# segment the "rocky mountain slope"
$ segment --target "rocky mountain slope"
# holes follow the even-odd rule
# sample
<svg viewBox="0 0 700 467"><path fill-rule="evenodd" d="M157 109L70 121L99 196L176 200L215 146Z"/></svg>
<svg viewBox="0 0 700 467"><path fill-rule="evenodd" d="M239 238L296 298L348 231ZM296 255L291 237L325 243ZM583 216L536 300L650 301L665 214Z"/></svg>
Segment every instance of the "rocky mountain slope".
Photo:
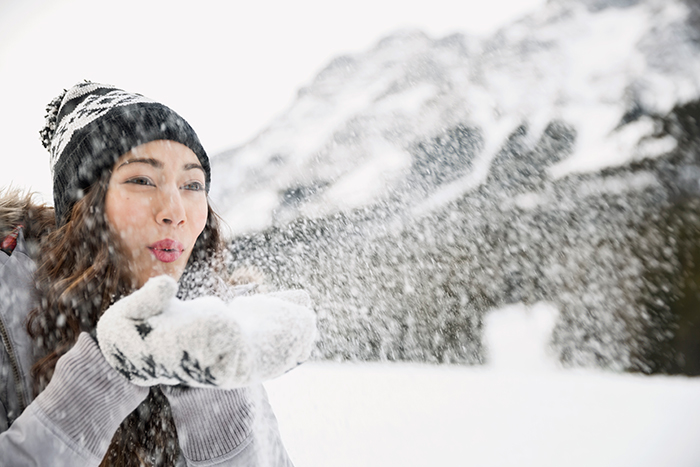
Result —
<svg viewBox="0 0 700 467"><path fill-rule="evenodd" d="M491 310L508 303L552 302L560 312L551 343L563 363L634 371L700 374L700 349L697 322L700 246L700 160L698 153L700 50L696 6L678 1L584 1L558 0L487 39L456 35L436 40L414 31L394 34L366 53L335 59L298 97L297 101L253 141L214 158L212 199L233 231L234 266L256 265L279 287L306 287L317 301L322 336L316 353L320 358L478 363L487 359L482 344L482 317Z"/></svg>

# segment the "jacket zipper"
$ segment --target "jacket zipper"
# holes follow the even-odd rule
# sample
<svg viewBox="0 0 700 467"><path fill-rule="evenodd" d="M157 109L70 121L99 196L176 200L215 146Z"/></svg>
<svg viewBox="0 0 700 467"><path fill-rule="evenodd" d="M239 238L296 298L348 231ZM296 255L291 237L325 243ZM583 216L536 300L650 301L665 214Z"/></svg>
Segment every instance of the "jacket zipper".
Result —
<svg viewBox="0 0 700 467"><path fill-rule="evenodd" d="M1 318L0 320L0 334L5 345L5 347L9 356L16 388L16 392L18 397L20 408L20 414L26 409L26 400L18 363L5 326Z"/></svg>

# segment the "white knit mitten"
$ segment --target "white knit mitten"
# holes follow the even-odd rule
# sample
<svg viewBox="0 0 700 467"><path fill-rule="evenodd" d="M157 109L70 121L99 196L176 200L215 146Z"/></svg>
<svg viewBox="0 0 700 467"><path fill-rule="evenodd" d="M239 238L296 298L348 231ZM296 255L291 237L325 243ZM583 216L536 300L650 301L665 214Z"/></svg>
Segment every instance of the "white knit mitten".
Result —
<svg viewBox="0 0 700 467"><path fill-rule="evenodd" d="M142 288L123 298L107 309L97 324L97 339L101 350L109 364L137 385L150 386L158 384L173 385L182 384L193 387L216 387L228 389L246 386L279 376L310 357L316 335L316 320L314 312L308 307L308 294L300 291L289 291L291 300L284 300L284 293L275 296L257 295L236 298L228 304L216 297L204 297L186 301L176 300L177 282L168 276L159 276L149 280Z"/></svg>

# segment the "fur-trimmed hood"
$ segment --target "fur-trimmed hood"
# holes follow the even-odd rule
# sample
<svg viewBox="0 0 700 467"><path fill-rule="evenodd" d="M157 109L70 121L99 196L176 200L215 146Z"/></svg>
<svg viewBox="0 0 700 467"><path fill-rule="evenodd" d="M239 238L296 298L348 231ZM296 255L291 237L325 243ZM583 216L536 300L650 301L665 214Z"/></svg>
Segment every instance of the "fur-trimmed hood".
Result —
<svg viewBox="0 0 700 467"><path fill-rule="evenodd" d="M35 194L15 188L0 189L0 240L10 235L17 226L22 226L25 240L30 248L30 253L36 252L34 246L38 245L39 240L55 228L55 215L53 207L35 201Z"/></svg>

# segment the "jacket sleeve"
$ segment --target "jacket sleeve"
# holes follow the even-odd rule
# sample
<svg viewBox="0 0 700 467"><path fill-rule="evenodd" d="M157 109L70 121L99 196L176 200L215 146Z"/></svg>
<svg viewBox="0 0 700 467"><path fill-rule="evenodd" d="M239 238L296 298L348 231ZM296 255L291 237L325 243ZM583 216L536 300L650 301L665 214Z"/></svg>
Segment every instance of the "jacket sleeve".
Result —
<svg viewBox="0 0 700 467"><path fill-rule="evenodd" d="M135 409L148 393L148 389L133 385L109 366L92 337L83 332L73 348L58 361L52 380L45 390L34 400L8 430L0 434L0 466L97 466L101 461L117 428L125 417Z"/></svg>
<svg viewBox="0 0 700 467"><path fill-rule="evenodd" d="M293 467L281 440L276 419L267 399L266 392L261 384L251 387L228 390L192 388L181 386L162 386L163 391L169 401L177 431L181 449L188 466L194 467L207 466L218 466Z"/></svg>

